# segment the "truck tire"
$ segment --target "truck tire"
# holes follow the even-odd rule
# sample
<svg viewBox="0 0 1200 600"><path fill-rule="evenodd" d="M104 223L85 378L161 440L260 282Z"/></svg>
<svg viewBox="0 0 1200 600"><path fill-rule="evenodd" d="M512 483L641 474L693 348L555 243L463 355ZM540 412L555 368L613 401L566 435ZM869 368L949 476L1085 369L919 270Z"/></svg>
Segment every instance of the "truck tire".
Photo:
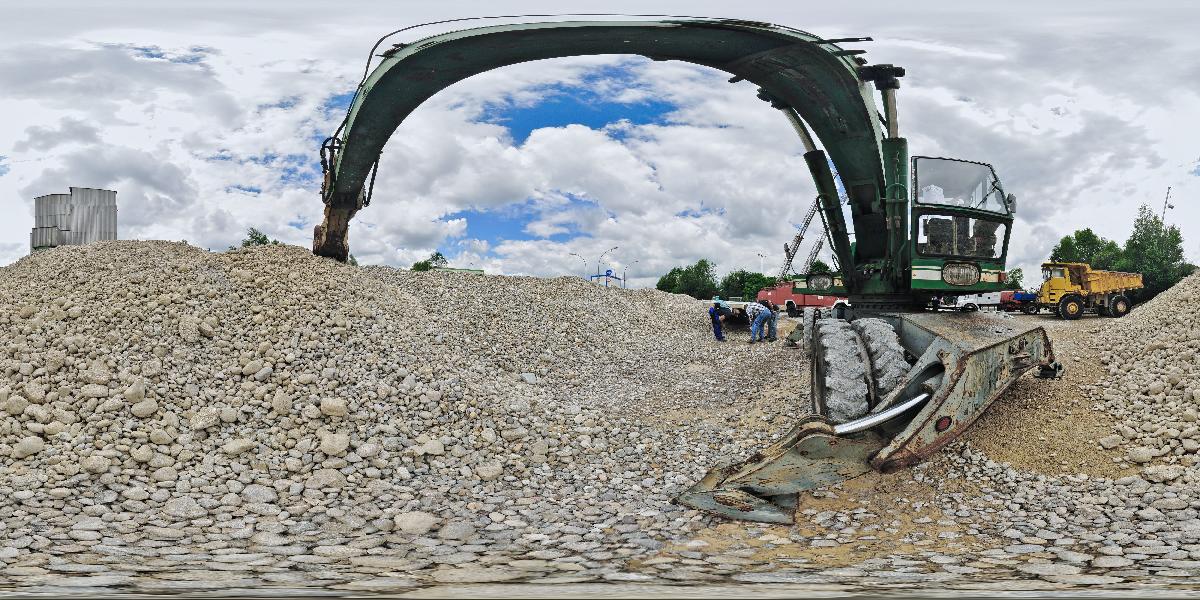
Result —
<svg viewBox="0 0 1200 600"><path fill-rule="evenodd" d="M967 303L959 309L963 312L977 312L979 309L978 305L971 303Z"/></svg>
<svg viewBox="0 0 1200 600"><path fill-rule="evenodd" d="M861 352L861 345L858 335L848 322L838 319L822 319L816 323L813 341L812 366L812 392L824 409L824 416L832 423L844 423L865 415L869 410L867 368Z"/></svg>
<svg viewBox="0 0 1200 600"><path fill-rule="evenodd" d="M1110 314L1111 317L1118 318L1122 317L1127 314L1131 308L1131 304L1127 297L1123 295L1118 295L1113 300L1111 305Z"/></svg>
<svg viewBox="0 0 1200 600"><path fill-rule="evenodd" d="M1029 315L1033 315L1038 313L1040 308L1037 304L1033 303L1026 303L1021 307L1021 311L1025 314Z"/></svg>
<svg viewBox="0 0 1200 600"><path fill-rule="evenodd" d="M789 301L786 306L788 317L798 317L801 313L800 311L793 302Z"/></svg>
<svg viewBox="0 0 1200 600"><path fill-rule="evenodd" d="M861 318L852 322L852 326L866 345L871 361L872 378L875 387L874 396L877 402L893 391L906 375L910 367L904 356L904 350L900 343L898 334L886 320L874 318Z"/></svg>
<svg viewBox="0 0 1200 600"><path fill-rule="evenodd" d="M1067 320L1076 320L1080 318L1084 311L1084 305L1082 299L1076 295L1067 295L1061 299L1058 305L1058 313L1061 318Z"/></svg>

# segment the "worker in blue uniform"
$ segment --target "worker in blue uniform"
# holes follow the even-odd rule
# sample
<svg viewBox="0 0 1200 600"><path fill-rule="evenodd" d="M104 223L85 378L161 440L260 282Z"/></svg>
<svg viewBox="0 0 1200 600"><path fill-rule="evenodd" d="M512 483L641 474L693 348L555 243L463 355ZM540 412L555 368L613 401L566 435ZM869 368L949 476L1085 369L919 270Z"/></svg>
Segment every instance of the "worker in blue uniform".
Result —
<svg viewBox="0 0 1200 600"><path fill-rule="evenodd" d="M718 301L714 301L712 306L707 310L710 317L713 331L716 340L720 342L725 341L722 328L722 323L723 317L720 304Z"/></svg>

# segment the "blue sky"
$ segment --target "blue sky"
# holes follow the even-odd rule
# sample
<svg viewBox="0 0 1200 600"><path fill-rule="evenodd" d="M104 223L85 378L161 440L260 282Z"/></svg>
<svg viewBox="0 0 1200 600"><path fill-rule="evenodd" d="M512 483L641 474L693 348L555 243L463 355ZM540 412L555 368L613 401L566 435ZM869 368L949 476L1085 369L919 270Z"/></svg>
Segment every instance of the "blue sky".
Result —
<svg viewBox="0 0 1200 600"><path fill-rule="evenodd" d="M523 146L534 130L545 128L558 128L576 124L597 130L625 121L632 125L667 124L669 115L678 108L675 104L652 98L629 102L616 101L595 89L599 82L626 87L637 85L634 76L626 66L610 66L596 69L584 76L580 85L550 85L539 88L540 98L532 104L516 105L506 102L488 104L478 121L502 126L507 129L514 145ZM576 208L596 208L596 202L564 193L566 205L546 209L529 200L490 210L464 210L445 215L444 222L465 217L467 224L464 238L486 240L493 249L503 240L523 240L548 239L557 242L567 242L590 234L570 224L564 225L570 231L542 237L528 230L529 225L540 218L546 210L561 211ZM461 250L451 239L438 249L450 258L456 256ZM608 137L619 140L624 138L624 128L605 131Z"/></svg>

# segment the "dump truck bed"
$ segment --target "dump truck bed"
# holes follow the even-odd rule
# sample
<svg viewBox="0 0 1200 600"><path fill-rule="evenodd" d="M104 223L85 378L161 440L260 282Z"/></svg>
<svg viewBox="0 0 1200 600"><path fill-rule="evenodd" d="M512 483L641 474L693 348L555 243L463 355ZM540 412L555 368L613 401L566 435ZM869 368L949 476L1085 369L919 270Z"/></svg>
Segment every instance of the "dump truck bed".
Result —
<svg viewBox="0 0 1200 600"><path fill-rule="evenodd" d="M1083 287L1088 294L1102 294L1139 288L1143 287L1142 274L1112 271L1092 270L1090 269L1084 272Z"/></svg>

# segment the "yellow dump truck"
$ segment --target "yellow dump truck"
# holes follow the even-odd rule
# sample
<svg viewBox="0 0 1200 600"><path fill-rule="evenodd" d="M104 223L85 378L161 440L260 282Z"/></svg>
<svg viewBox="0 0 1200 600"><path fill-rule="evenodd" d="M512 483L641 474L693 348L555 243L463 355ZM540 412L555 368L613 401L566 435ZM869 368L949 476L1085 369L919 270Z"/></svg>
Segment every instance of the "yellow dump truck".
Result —
<svg viewBox="0 0 1200 600"><path fill-rule="evenodd" d="M1042 265L1043 282L1037 297L1038 307L1049 309L1061 318L1070 320L1077 319L1086 312L1094 312L1102 316L1121 317L1128 313L1131 307L1127 292L1143 288L1142 274L1098 270L1092 269L1088 263L1049 262Z"/></svg>

